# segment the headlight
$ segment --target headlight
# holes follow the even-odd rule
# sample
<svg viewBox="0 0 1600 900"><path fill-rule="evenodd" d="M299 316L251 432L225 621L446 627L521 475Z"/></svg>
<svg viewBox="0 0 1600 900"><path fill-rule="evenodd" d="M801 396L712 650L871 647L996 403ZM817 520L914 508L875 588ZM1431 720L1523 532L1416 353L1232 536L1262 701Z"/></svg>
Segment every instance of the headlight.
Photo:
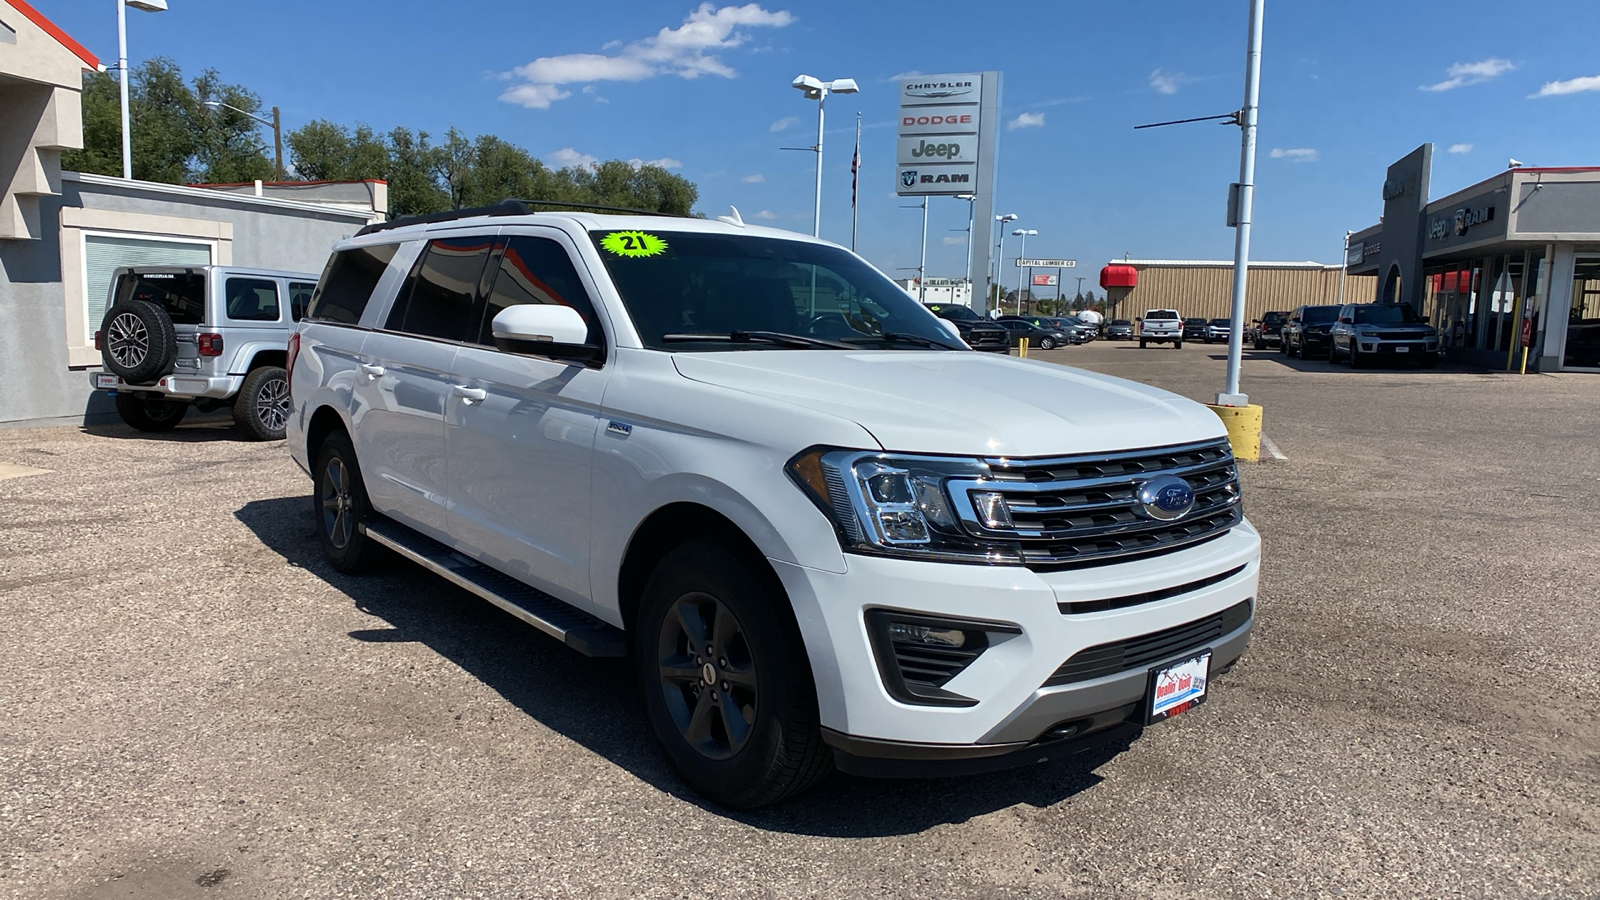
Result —
<svg viewBox="0 0 1600 900"><path fill-rule="evenodd" d="M970 518L994 528L1010 527L1010 511L1001 495L976 490L964 494L975 509L957 511L948 484L954 480L970 483L990 480L989 466L977 459L896 455L867 451L812 448L793 458L785 468L790 477L832 522L844 549L849 552L965 563L1021 564L1021 547L1015 543L976 539L961 526L961 519Z"/></svg>

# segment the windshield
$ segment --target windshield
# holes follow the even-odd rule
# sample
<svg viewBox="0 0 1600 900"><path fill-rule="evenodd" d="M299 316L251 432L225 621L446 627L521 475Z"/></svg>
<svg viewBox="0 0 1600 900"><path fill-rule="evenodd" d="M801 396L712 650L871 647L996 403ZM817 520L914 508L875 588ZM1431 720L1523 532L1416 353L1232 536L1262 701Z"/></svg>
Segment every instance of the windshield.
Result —
<svg viewBox="0 0 1600 900"><path fill-rule="evenodd" d="M1340 307L1336 306L1315 306L1304 308L1301 317L1304 324L1321 324L1332 323L1337 317Z"/></svg>
<svg viewBox="0 0 1600 900"><path fill-rule="evenodd" d="M1116 319L1109 323L1111 326L1127 326L1132 324L1130 320L1124 319Z"/></svg>
<svg viewBox="0 0 1600 900"><path fill-rule="evenodd" d="M1147 320L1176 320L1180 318L1175 310L1165 310L1157 309L1146 311L1144 318Z"/></svg>
<svg viewBox="0 0 1600 900"><path fill-rule="evenodd" d="M1210 325L1214 327L1221 327L1226 328L1231 326L1231 320L1224 318L1219 318L1210 320Z"/></svg>
<svg viewBox="0 0 1600 900"><path fill-rule="evenodd" d="M957 305L929 305L928 308L940 317L953 321L982 321L981 317L968 307Z"/></svg>
<svg viewBox="0 0 1600 900"><path fill-rule="evenodd" d="M112 294L112 304L133 300L150 302L162 307L175 324L199 325L204 321L206 282L204 274L199 272L131 272L120 275Z"/></svg>
<svg viewBox="0 0 1600 900"><path fill-rule="evenodd" d="M1354 324L1415 324L1422 321L1408 305L1363 305L1354 307Z"/></svg>
<svg viewBox="0 0 1600 900"><path fill-rule="evenodd" d="M595 231L590 234L645 347L678 351L782 349L796 344L746 340L745 336L773 333L819 339L812 347L831 341L877 348L928 349L928 344L964 350L959 341L912 297L876 270L843 249L800 241L718 233L615 231ZM687 339L691 335L717 335L724 340L700 342Z"/></svg>
<svg viewBox="0 0 1600 900"><path fill-rule="evenodd" d="M1265 325L1281 325L1287 318L1289 314L1282 312L1268 312L1263 315L1261 322Z"/></svg>

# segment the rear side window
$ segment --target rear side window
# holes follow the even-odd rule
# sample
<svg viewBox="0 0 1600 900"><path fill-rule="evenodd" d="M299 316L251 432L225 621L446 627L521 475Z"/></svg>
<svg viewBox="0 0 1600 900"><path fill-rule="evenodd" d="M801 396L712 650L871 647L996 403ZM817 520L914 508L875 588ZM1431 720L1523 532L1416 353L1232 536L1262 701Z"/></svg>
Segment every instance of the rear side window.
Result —
<svg viewBox="0 0 1600 900"><path fill-rule="evenodd" d="M474 324L473 305L486 262L494 245L493 239L485 236L431 239L391 311L386 327L391 330L454 341L471 340Z"/></svg>
<svg viewBox="0 0 1600 900"><path fill-rule="evenodd" d="M225 280L226 315L229 319L252 321L277 321L280 316L280 310L277 283L273 280L256 278L232 277Z"/></svg>
<svg viewBox="0 0 1600 900"><path fill-rule="evenodd" d="M311 299L305 317L310 319L343 324L357 324L382 275L398 249L397 244L381 244L339 251L331 257Z"/></svg>
<svg viewBox="0 0 1600 900"><path fill-rule="evenodd" d="M476 338L477 343L493 346L492 325L494 317L507 307L525 304L551 304L571 307L581 315L588 326L588 343L598 345L602 338L592 302L565 248L555 241L527 236L512 236L506 241Z"/></svg>
<svg viewBox="0 0 1600 900"><path fill-rule="evenodd" d="M315 283L299 282L289 282L289 290L292 321L298 322L305 317L307 308L316 288Z"/></svg>
<svg viewBox="0 0 1600 900"><path fill-rule="evenodd" d="M125 273L119 277L113 296L113 304L133 300L150 302L162 307L175 324L199 325L204 321L206 290L206 280L204 274L189 272L160 272L138 273Z"/></svg>

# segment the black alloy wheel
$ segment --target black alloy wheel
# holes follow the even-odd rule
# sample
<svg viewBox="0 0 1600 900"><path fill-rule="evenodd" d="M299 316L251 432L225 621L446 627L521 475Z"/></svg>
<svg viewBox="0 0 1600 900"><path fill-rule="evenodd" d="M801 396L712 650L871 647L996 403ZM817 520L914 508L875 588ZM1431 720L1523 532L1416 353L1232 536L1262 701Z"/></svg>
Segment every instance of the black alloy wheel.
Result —
<svg viewBox="0 0 1600 900"><path fill-rule="evenodd" d="M660 684L668 712L683 739L704 758L727 760L742 750L749 741L756 719L760 695L759 684L746 634L732 610L709 594L694 592L678 598L660 630L657 653Z"/></svg>
<svg viewBox="0 0 1600 900"><path fill-rule="evenodd" d="M320 543L327 559L341 572L355 574L368 570L379 549L365 534L364 525L373 515L350 439L340 430L329 436L323 443L314 464L315 488L311 499Z"/></svg>

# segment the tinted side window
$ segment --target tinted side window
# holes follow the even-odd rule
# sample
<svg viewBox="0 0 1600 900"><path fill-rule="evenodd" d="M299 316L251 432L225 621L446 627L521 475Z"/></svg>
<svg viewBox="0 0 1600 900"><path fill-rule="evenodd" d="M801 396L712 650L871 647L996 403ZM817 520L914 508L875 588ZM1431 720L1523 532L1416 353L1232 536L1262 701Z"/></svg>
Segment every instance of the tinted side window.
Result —
<svg viewBox="0 0 1600 900"><path fill-rule="evenodd" d="M493 238L470 236L430 240L389 316L386 328L418 335L456 341L469 341L473 324L473 305L484 266L494 245Z"/></svg>
<svg viewBox="0 0 1600 900"><path fill-rule="evenodd" d="M280 312L277 282L269 279L238 277L229 277L224 286L227 318L234 320L259 321L278 321Z"/></svg>
<svg viewBox="0 0 1600 900"><path fill-rule="evenodd" d="M379 280L398 249L398 244L382 244L340 251L331 257L311 299L305 315L309 319L346 324L357 324Z"/></svg>
<svg viewBox="0 0 1600 900"><path fill-rule="evenodd" d="M310 300L314 293L316 285L311 283L301 282L289 282L288 288L289 290L292 321L298 322L305 316Z"/></svg>
<svg viewBox="0 0 1600 900"><path fill-rule="evenodd" d="M476 339L479 344L493 345L492 321L499 312L510 306L533 303L566 305L577 311L588 325L588 344L600 345L603 340L593 305L566 250L556 241L528 236L512 236L506 240Z"/></svg>

